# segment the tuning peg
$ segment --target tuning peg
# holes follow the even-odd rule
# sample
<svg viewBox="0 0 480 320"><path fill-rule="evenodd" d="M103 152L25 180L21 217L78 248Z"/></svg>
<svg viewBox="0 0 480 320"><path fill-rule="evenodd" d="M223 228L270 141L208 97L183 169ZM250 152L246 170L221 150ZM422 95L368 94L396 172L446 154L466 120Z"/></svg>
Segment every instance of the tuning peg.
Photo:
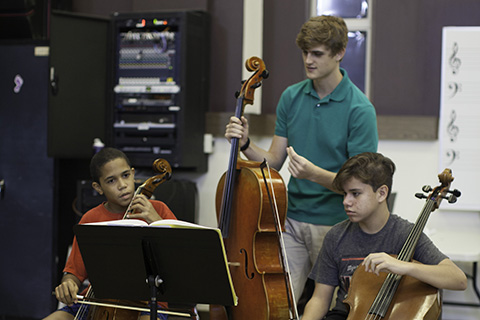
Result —
<svg viewBox="0 0 480 320"><path fill-rule="evenodd" d="M416 197L420 199L424 199L428 197L422 193L416 193L415 196Z"/></svg>
<svg viewBox="0 0 480 320"><path fill-rule="evenodd" d="M267 79L269 77L269 73L268 70L264 70L261 75L261 76L263 79Z"/></svg>
<svg viewBox="0 0 480 320"><path fill-rule="evenodd" d="M457 197L456 196L452 194L451 196L447 197L448 202L451 204L456 202L457 201Z"/></svg>
<svg viewBox="0 0 480 320"><path fill-rule="evenodd" d="M448 192L452 194L452 195L456 197L460 197L461 196L461 192L459 190L455 189L453 191L449 190Z"/></svg>
<svg viewBox="0 0 480 320"><path fill-rule="evenodd" d="M422 187L422 191L426 192L427 193L433 190L431 186L430 185L426 185Z"/></svg>
<svg viewBox="0 0 480 320"><path fill-rule="evenodd" d="M260 82L256 82L258 83L254 83L251 87L251 88L255 89L261 86L263 84Z"/></svg>

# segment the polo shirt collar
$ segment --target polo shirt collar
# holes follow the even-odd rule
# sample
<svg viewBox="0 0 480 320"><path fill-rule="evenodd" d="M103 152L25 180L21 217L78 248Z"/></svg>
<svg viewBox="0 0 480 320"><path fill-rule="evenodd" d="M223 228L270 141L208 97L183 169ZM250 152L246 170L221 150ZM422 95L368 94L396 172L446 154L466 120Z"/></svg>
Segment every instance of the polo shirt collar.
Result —
<svg viewBox="0 0 480 320"><path fill-rule="evenodd" d="M336 101L342 101L346 96L348 92L348 84L347 86L348 78L348 74L346 70L340 67L340 71L343 77L341 81L333 91L328 95L319 101L319 103L327 103L331 100ZM313 82L311 79L305 87L305 93L313 96L317 99L319 99L318 95L313 87Z"/></svg>

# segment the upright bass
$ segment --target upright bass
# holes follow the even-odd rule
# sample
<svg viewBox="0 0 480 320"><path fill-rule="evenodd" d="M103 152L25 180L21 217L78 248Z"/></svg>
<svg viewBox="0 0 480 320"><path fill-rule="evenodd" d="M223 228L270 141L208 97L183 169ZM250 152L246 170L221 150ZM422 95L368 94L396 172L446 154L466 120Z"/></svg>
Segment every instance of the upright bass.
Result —
<svg viewBox="0 0 480 320"><path fill-rule="evenodd" d="M238 297L238 305L226 310L219 306L211 306L210 318L215 320L224 319L242 320L247 319L297 319L295 302L292 296L291 283L285 270L286 265L279 237L284 227L287 202L285 184L277 171L269 170L268 182L264 169L267 164L242 159L238 157L239 151L239 138L233 138L231 142L230 158L227 172L222 176L217 187L216 198L217 217L224 241L234 287ZM245 105L253 103L254 91L268 75L264 62L259 57L251 57L246 62L246 68L254 74L243 85L237 96L236 117L241 118Z"/></svg>
<svg viewBox="0 0 480 320"><path fill-rule="evenodd" d="M347 320L385 319L396 320L404 319L408 320L419 319L438 320L441 309L441 302L438 289L409 276L402 276L392 273L380 273L380 276L366 272L364 268L358 267L353 276L347 297L344 302L350 306L350 311ZM400 261L411 261L417 244L430 215L445 197L449 203L454 203L461 194L458 190L449 191L453 177L450 169L445 169L438 177L441 184L432 190L428 185L423 188L424 192L431 192L428 197L421 193L415 195L419 198L427 198L426 203L406 241L397 257ZM452 194L447 197L447 193Z"/></svg>

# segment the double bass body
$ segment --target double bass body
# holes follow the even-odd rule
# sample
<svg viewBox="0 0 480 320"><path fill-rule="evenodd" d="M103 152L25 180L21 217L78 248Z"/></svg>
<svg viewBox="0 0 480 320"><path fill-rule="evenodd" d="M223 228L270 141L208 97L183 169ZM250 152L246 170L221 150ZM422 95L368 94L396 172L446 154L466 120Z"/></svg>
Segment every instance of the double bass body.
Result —
<svg viewBox="0 0 480 320"><path fill-rule="evenodd" d="M230 228L230 235L225 240L225 244L233 283L239 299L238 305L230 309L231 320L247 319L289 319L289 309L285 284L284 272L279 257L279 250L274 218L267 194L266 186L262 178L262 173L257 162L244 162L237 171L235 186L235 196L232 202ZM287 207L286 186L277 171L271 170L271 179L275 192L278 209L281 220L284 221ZM220 180L217 189L216 203L217 213L220 210L226 175L225 173Z"/></svg>
<svg viewBox="0 0 480 320"><path fill-rule="evenodd" d="M217 187L216 198L217 217L223 237L233 283L238 299L238 305L230 308L225 312L223 307L210 307L210 319L219 320L228 318L232 320L257 319L292 319L291 314L296 319L296 309L288 273L284 268L287 264L280 236L284 226L287 204L286 188L282 178L276 170L269 170L268 182L263 170L266 162L262 163L240 159L238 156L240 149L238 138L232 138L228 170L221 178ZM253 104L255 89L261 86L262 80L268 77L268 72L262 60L256 56L246 60L245 67L254 74L247 80L243 82L241 90L237 95L236 117L241 118L246 104Z"/></svg>

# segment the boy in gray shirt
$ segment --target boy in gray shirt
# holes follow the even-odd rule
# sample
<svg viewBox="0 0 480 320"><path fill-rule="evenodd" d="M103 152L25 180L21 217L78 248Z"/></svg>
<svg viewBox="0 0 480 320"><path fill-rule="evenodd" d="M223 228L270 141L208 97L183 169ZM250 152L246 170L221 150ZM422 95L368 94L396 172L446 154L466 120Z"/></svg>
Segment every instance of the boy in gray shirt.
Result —
<svg viewBox="0 0 480 320"><path fill-rule="evenodd" d="M346 319L348 315L348 306L343 302L347 294L351 278L357 267L362 267L372 273L386 272L410 276L439 289L465 290L467 283L466 276L448 257L441 253L424 233L420 236L413 259L422 264L400 261L390 255L400 252L412 228L413 224L396 215L390 214L387 204L387 199L390 194L395 166L391 160L378 153L367 152L355 156L346 161L338 173L333 185L344 193L343 204L349 219L337 224L327 233L320 253L310 275L316 284L314 294L307 304L302 320L319 319ZM339 286L336 303L333 309L329 311L334 289Z"/></svg>

